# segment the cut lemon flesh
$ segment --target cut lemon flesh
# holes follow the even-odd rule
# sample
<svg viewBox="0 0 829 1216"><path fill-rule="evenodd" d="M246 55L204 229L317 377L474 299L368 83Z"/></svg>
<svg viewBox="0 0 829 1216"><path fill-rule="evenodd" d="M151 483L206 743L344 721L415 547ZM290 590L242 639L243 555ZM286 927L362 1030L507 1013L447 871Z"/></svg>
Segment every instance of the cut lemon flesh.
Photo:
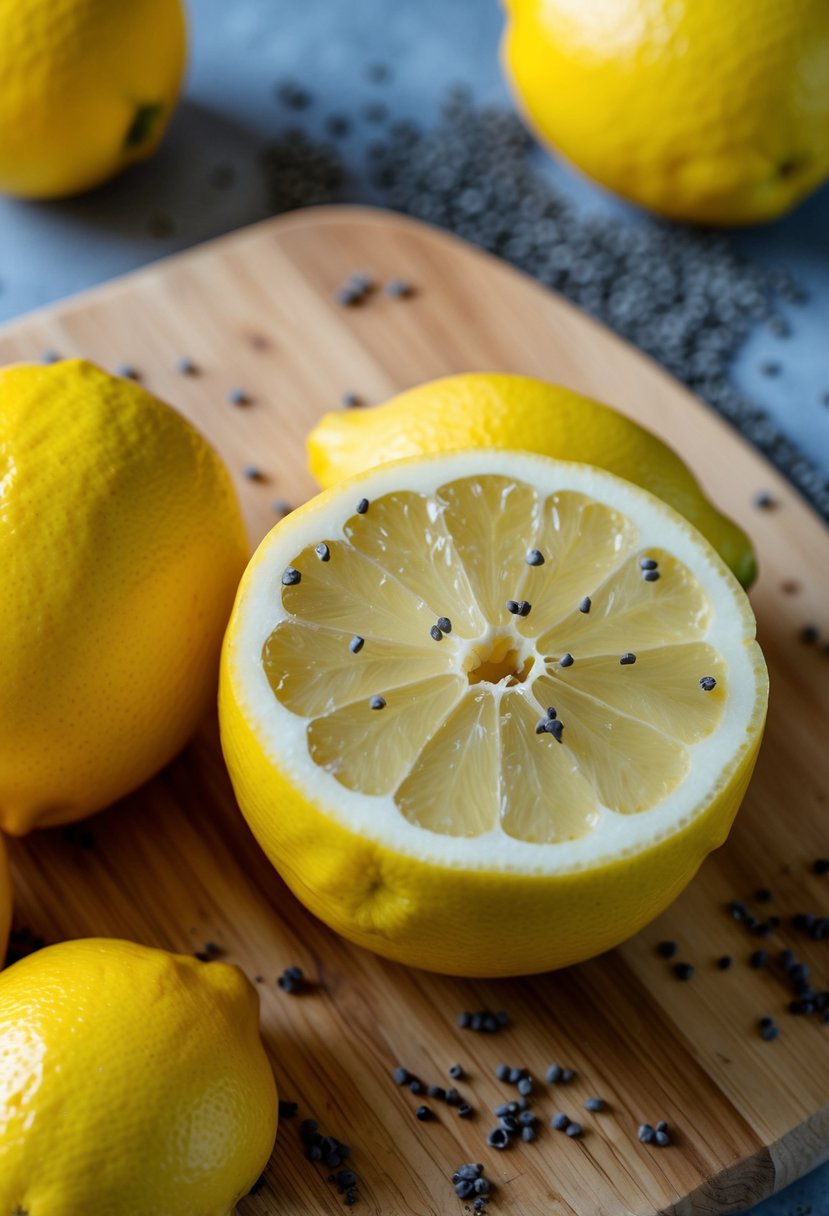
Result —
<svg viewBox="0 0 829 1216"><path fill-rule="evenodd" d="M404 862L498 874L560 877L608 866L685 832L720 800L722 837L734 814L762 732L768 687L746 595L711 547L684 519L646 492L595 468L499 451L495 473L492 453L460 453L387 465L318 497L272 530L244 578L224 649L221 703L226 754L243 810L282 872L279 816L309 813ZM250 795L245 775L252 766L273 774L273 798L262 788ZM320 870L311 860L291 885L314 889ZM405 939L397 951L382 925L385 952L406 958ZM704 854L685 859L688 880ZM246 742L233 724L244 719Z"/></svg>

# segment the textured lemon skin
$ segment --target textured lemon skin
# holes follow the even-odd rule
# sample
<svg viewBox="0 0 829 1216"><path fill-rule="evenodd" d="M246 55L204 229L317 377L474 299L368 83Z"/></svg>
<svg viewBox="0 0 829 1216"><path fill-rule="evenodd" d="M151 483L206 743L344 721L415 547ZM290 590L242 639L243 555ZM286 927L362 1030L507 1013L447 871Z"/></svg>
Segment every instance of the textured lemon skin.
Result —
<svg viewBox="0 0 829 1216"><path fill-rule="evenodd" d="M0 637L0 827L13 834L76 819L111 803L149 778L182 748L214 700L222 635L249 549L230 474L205 439L174 410L131 381L111 376L89 363L71 360L48 366L15 365L0 373Z"/></svg>
<svg viewBox="0 0 829 1216"><path fill-rule="evenodd" d="M148 157L156 148L174 108L182 79L186 53L185 14L181 0L0 0L0 191L28 198L50 198L73 194L94 187L132 163ZM144 138L128 146L127 137L139 107L160 107Z"/></svg>
<svg viewBox="0 0 829 1216"><path fill-rule="evenodd" d="M11 881L8 867L5 847L2 837L0 837L0 969L2 967L7 945L11 921L12 907L12 900Z"/></svg>
<svg viewBox="0 0 829 1216"><path fill-rule="evenodd" d="M259 1176L273 1147L277 1120L277 1093L271 1069L259 1037L258 996L238 968L220 963L202 964L191 958L112 939L85 939L49 947L13 965L0 975L0 1212L25 1211L45 1216L229 1216Z"/></svg>
<svg viewBox="0 0 829 1216"><path fill-rule="evenodd" d="M748 536L708 500L690 470L670 447L621 413L563 387L516 375L478 373L453 376L426 383L396 396L383 405L367 410L330 412L322 417L307 440L310 470L320 485L327 488L350 476L390 461L422 454L491 447L526 451L601 467L648 490L683 514L711 543L746 588L756 577L756 559Z"/></svg>
<svg viewBox="0 0 829 1216"><path fill-rule="evenodd" d="M578 168L615 192L663 215L688 221L727 226L765 222L782 214L817 187L829 173L829 5L820 0L633 0L506 0L508 16L501 56L517 102L538 134Z"/></svg>
<svg viewBox="0 0 829 1216"><path fill-rule="evenodd" d="M267 536L252 558L242 580L224 642L220 672L219 713L223 753L239 806L265 854L297 897L326 924L354 943L401 963L453 975L492 977L535 973L567 966L604 952L636 933L669 905L692 879L706 855L725 841L754 769L763 731L767 678L764 660L755 640L748 643L757 675L756 727L710 804L684 828L647 849L580 872L548 877L460 868L420 860L357 834L304 795L270 757L266 736L246 701L239 663L259 657L239 654L235 641L248 587L256 578L259 566L268 562L269 541ZM317 509L325 494L301 506L288 517L292 528Z"/></svg>

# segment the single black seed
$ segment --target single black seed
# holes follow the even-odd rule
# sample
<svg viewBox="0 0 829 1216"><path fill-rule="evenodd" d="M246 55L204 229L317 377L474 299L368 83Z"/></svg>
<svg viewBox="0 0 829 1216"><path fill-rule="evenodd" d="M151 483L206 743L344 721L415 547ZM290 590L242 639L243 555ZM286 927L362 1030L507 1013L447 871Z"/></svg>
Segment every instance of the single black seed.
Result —
<svg viewBox="0 0 829 1216"><path fill-rule="evenodd" d="M659 943L656 948L656 953L662 958L668 960L674 958L678 950L678 946L676 942L671 940L666 940Z"/></svg>
<svg viewBox="0 0 829 1216"><path fill-rule="evenodd" d="M461 1065L455 1064L448 1069L448 1075L454 1080L462 1079L464 1075L464 1071Z"/></svg>
<svg viewBox="0 0 829 1216"><path fill-rule="evenodd" d="M529 1096L533 1090L533 1082L531 1077L524 1077L518 1082L517 1087L518 1092L523 1096Z"/></svg>
<svg viewBox="0 0 829 1216"><path fill-rule="evenodd" d="M645 570L642 577L644 581L653 582L658 581L661 577L658 570Z"/></svg>
<svg viewBox="0 0 829 1216"><path fill-rule="evenodd" d="M631 652L627 652L621 656L619 661L621 665L633 665L636 661L636 655Z"/></svg>
<svg viewBox="0 0 829 1216"><path fill-rule="evenodd" d="M654 1134L654 1142L660 1147L667 1147L670 1143L670 1137L666 1131L657 1129Z"/></svg>
<svg viewBox="0 0 829 1216"><path fill-rule="evenodd" d="M227 394L227 399L230 404L239 406L246 405L251 403L251 398L248 392L241 388L234 388Z"/></svg>
<svg viewBox="0 0 829 1216"><path fill-rule="evenodd" d="M513 1115L505 1115L500 1117L499 1121L503 1129L512 1134L518 1131L519 1126L516 1119Z"/></svg>
<svg viewBox="0 0 829 1216"><path fill-rule="evenodd" d="M710 692L716 687L717 682L714 676L702 676L698 682L700 687L703 691Z"/></svg>
<svg viewBox="0 0 829 1216"><path fill-rule="evenodd" d="M814 625L810 624L803 627L799 633L799 640L805 644L810 645L817 643L819 636L819 629Z"/></svg>
<svg viewBox="0 0 829 1216"><path fill-rule="evenodd" d="M400 1086L407 1085L412 1078L408 1070L401 1066L398 1066L393 1069L392 1076L395 1083Z"/></svg>
<svg viewBox="0 0 829 1216"><path fill-rule="evenodd" d="M369 506L369 500L366 498L361 498L356 507L356 513L361 515L365 514L368 510Z"/></svg>
<svg viewBox="0 0 829 1216"><path fill-rule="evenodd" d="M420 1121L430 1121L433 1117L433 1113L429 1107L425 1105L421 1105L416 1110L416 1118Z"/></svg>
<svg viewBox="0 0 829 1216"><path fill-rule="evenodd" d="M315 547L315 552L321 562L328 562L330 559L330 549L326 542L320 542Z"/></svg>
<svg viewBox="0 0 829 1216"><path fill-rule="evenodd" d="M510 1140L509 1134L503 1127L496 1127L490 1131L487 1137L487 1142L489 1146L499 1150L502 1150L508 1147Z"/></svg>
<svg viewBox="0 0 829 1216"><path fill-rule="evenodd" d="M523 1110L518 1115L517 1120L520 1126L534 1126L538 1121L538 1116L533 1112L529 1110Z"/></svg>
<svg viewBox="0 0 829 1216"><path fill-rule="evenodd" d="M62 356L57 351L49 349L43 352L40 359L40 362L47 365L61 361Z"/></svg>
<svg viewBox="0 0 829 1216"><path fill-rule="evenodd" d="M569 1137L573 1138L580 1137L583 1133L582 1125L577 1122L570 1122L565 1129L565 1134Z"/></svg>
<svg viewBox="0 0 829 1216"><path fill-rule="evenodd" d="M282 585L289 586L298 585L301 581L301 575L300 571L293 567L288 566L284 571L282 577Z"/></svg>
<svg viewBox="0 0 829 1216"><path fill-rule="evenodd" d="M655 1130L649 1123L644 1123L638 1127L638 1137L641 1142L646 1144L653 1142L655 1135Z"/></svg>
<svg viewBox="0 0 829 1216"><path fill-rule="evenodd" d="M198 372L198 367L190 357L182 356L176 364L176 368L179 373L186 376L195 376Z"/></svg>
<svg viewBox="0 0 829 1216"><path fill-rule="evenodd" d="M138 381L140 378L140 374L134 366L129 364L120 364L117 370L117 373L120 377Z"/></svg>
<svg viewBox="0 0 829 1216"><path fill-rule="evenodd" d="M443 616L437 617L437 627L445 634L451 633L452 629L452 623L449 617Z"/></svg>
<svg viewBox="0 0 829 1216"><path fill-rule="evenodd" d="M354 635L349 642L349 650L355 654L359 653L362 649L365 643L365 639L359 635Z"/></svg>
<svg viewBox="0 0 829 1216"><path fill-rule="evenodd" d="M341 402L344 407L349 408L360 408L363 404L363 399L357 394L350 391L345 391L341 397Z"/></svg>
<svg viewBox="0 0 829 1216"><path fill-rule="evenodd" d="M307 1159L313 1162L317 1162L322 1160L323 1154L322 1149L317 1145L312 1144L307 1148L306 1155Z"/></svg>
<svg viewBox="0 0 829 1216"><path fill-rule="evenodd" d="M673 975L679 980L685 982L690 981L694 973L694 966L686 962L680 962L673 965Z"/></svg>
<svg viewBox="0 0 829 1216"><path fill-rule="evenodd" d="M471 1197L474 1193L474 1183L470 1180L459 1180L455 1185L455 1192L459 1198L464 1200Z"/></svg>
<svg viewBox="0 0 829 1216"><path fill-rule="evenodd" d="M563 1112L558 1112L551 1120L551 1126L556 1130L564 1131L570 1122L569 1117Z"/></svg>
<svg viewBox="0 0 829 1216"><path fill-rule="evenodd" d="M584 1103L584 1108L589 1111L595 1113L603 1111L605 1107L605 1103L604 1100L598 1097L590 1097Z"/></svg>
<svg viewBox="0 0 829 1216"><path fill-rule="evenodd" d="M458 1106L461 1102L461 1096L455 1087L446 1088L444 1099L449 1106Z"/></svg>
<svg viewBox="0 0 829 1216"><path fill-rule="evenodd" d="M760 903L767 903L771 902L773 898L773 894L771 890L767 888L759 888L754 895L755 900Z"/></svg>
<svg viewBox="0 0 829 1216"><path fill-rule="evenodd" d="M461 1103L457 1108L459 1118L468 1118L472 1116L474 1112L473 1107L468 1103Z"/></svg>
<svg viewBox="0 0 829 1216"><path fill-rule="evenodd" d="M380 695L375 695L370 698L369 703L369 708L373 710L381 710L386 707L386 700Z"/></svg>
<svg viewBox="0 0 829 1216"><path fill-rule="evenodd" d="M294 508L287 500L281 499L277 499L272 502L272 508L275 514L283 517L291 513Z"/></svg>
<svg viewBox="0 0 829 1216"><path fill-rule="evenodd" d="M747 910L746 906L742 901L732 900L728 906L729 911L733 919L740 921L746 919Z"/></svg>
<svg viewBox="0 0 829 1216"><path fill-rule="evenodd" d="M511 1070L509 1066L505 1064L501 1064L496 1067L495 1074L497 1079L502 1082L508 1082Z"/></svg>
<svg viewBox="0 0 829 1216"><path fill-rule="evenodd" d="M506 602L506 609L513 615L518 615L520 612L520 604L517 600L509 599Z"/></svg>
<svg viewBox="0 0 829 1216"><path fill-rule="evenodd" d="M427 1096L433 1099L444 1101L446 1097L446 1091L444 1087L433 1085L427 1086Z"/></svg>
<svg viewBox="0 0 829 1216"><path fill-rule="evenodd" d="M730 969L732 965L733 961L732 957L728 955L722 955L717 961L717 965L720 970L723 971Z"/></svg>
<svg viewBox="0 0 829 1216"><path fill-rule="evenodd" d="M667 1121L661 1120L656 1123L655 1130L658 1132L662 1131L663 1132L667 1131L668 1127Z"/></svg>
<svg viewBox="0 0 829 1216"><path fill-rule="evenodd" d="M575 1071L566 1067L562 1069L560 1080L563 1083L568 1084L575 1078Z"/></svg>
<svg viewBox="0 0 829 1216"><path fill-rule="evenodd" d="M758 1019L758 1023L761 1029L765 1028L768 1026L773 1025L773 1018L769 1016L764 1016Z"/></svg>
<svg viewBox="0 0 829 1216"><path fill-rule="evenodd" d="M562 1078L563 1070L561 1066L557 1064L549 1066L546 1073L546 1081L551 1084L559 1083Z"/></svg>
<svg viewBox="0 0 829 1216"><path fill-rule="evenodd" d="M353 307L362 303L366 297L366 293L351 285L347 285L337 290L335 298L337 303L344 307Z"/></svg>
<svg viewBox="0 0 829 1216"><path fill-rule="evenodd" d="M564 724L558 719L548 719L546 728L548 733L561 745L564 728Z"/></svg>
<svg viewBox="0 0 829 1216"><path fill-rule="evenodd" d="M476 1195L483 1196L490 1194L491 1185L489 1181L482 1177L480 1177L475 1180L475 1185L474 1187Z"/></svg>
<svg viewBox="0 0 829 1216"><path fill-rule="evenodd" d="M585 596L580 602L578 606L579 611L584 614L589 614L592 604L591 598L589 596Z"/></svg>
<svg viewBox="0 0 829 1216"><path fill-rule="evenodd" d="M829 873L829 858L819 858L814 860L812 867L814 873L818 876L824 876Z"/></svg>
<svg viewBox="0 0 829 1216"><path fill-rule="evenodd" d="M527 1074L526 1070L521 1068L510 1068L510 1073L508 1079L509 1083L516 1086L520 1080Z"/></svg>
<svg viewBox="0 0 829 1216"><path fill-rule="evenodd" d="M550 720L545 717L538 720L535 727L535 731L536 735L541 735L547 733L548 724Z"/></svg>
<svg viewBox="0 0 829 1216"><path fill-rule="evenodd" d="M793 951L788 948L784 948L780 953L778 960L779 964L783 969L787 970L796 963L796 958Z"/></svg>
<svg viewBox="0 0 829 1216"><path fill-rule="evenodd" d="M531 549L527 552L525 560L527 564L534 567L542 566L545 561L544 557L540 550L536 549Z"/></svg>
<svg viewBox="0 0 829 1216"><path fill-rule="evenodd" d="M465 1029L470 1027L472 1016L468 1011L464 1011L457 1016L457 1024L460 1029Z"/></svg>
<svg viewBox="0 0 829 1216"><path fill-rule="evenodd" d="M557 710L553 707L547 707L546 714L547 719L551 720L556 719L557 715Z"/></svg>
<svg viewBox="0 0 829 1216"><path fill-rule="evenodd" d="M433 640L437 641L441 641L444 636L440 628L436 625L431 626L429 631L431 636Z"/></svg>
<svg viewBox="0 0 829 1216"><path fill-rule="evenodd" d="M652 571L658 569L658 563L656 559L645 557L639 558L639 567L644 571Z"/></svg>
<svg viewBox="0 0 829 1216"><path fill-rule="evenodd" d="M521 1139L526 1142L531 1142L535 1140L537 1134L534 1128L530 1126L526 1126L521 1129Z"/></svg>
<svg viewBox="0 0 829 1216"><path fill-rule="evenodd" d="M522 617L526 617L530 614L532 606L530 602L522 600L519 605L519 615Z"/></svg>
<svg viewBox="0 0 829 1216"><path fill-rule="evenodd" d="M397 299L405 299L409 298L415 294L415 290L412 284L405 280L399 279L395 279L388 282L385 287L385 292L390 298Z"/></svg>
<svg viewBox="0 0 829 1216"><path fill-rule="evenodd" d="M498 1118L514 1113L515 1103L511 1102L505 1102L507 1103L502 1103L495 1107L493 1112Z"/></svg>
<svg viewBox="0 0 829 1216"><path fill-rule="evenodd" d="M249 465L243 469L244 476L247 480L254 481L260 481L264 479L264 476L261 470L257 466Z"/></svg>
<svg viewBox="0 0 829 1216"><path fill-rule="evenodd" d="M568 651L559 658L559 667L566 668L572 666L575 660Z"/></svg>
<svg viewBox="0 0 829 1216"><path fill-rule="evenodd" d="M749 958L749 965L754 969L764 968L768 962L768 953L764 950L758 950L753 952Z"/></svg>
<svg viewBox="0 0 829 1216"><path fill-rule="evenodd" d="M778 504L776 499L767 491L762 490L755 493L753 500L753 505L760 510L770 510L775 508Z"/></svg>

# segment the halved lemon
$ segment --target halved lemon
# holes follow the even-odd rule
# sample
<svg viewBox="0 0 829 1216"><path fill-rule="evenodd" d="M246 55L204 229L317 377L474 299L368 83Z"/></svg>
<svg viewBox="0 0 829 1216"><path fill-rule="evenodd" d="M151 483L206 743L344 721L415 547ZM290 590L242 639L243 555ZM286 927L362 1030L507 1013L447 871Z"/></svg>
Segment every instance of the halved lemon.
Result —
<svg viewBox="0 0 829 1216"><path fill-rule="evenodd" d="M748 598L716 552L684 518L647 492L600 469L523 453L465 452L388 464L337 486L290 515L265 538L242 580L223 651L220 700L223 747L240 806L262 847L294 892L318 916L352 941L410 965L457 974L506 976L564 966L604 951L637 931L671 902L729 830L754 766L765 717L768 681Z"/></svg>

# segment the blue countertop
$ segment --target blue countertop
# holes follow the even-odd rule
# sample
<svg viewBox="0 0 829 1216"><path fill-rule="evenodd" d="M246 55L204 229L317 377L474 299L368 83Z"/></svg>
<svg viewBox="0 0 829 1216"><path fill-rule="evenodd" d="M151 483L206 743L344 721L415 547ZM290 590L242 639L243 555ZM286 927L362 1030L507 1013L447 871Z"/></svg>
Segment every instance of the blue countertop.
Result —
<svg viewBox="0 0 829 1216"><path fill-rule="evenodd" d="M392 4L387 0L303 0L299 5L266 0L191 0L191 62L185 96L157 157L88 196L61 202L36 204L0 199L0 319L10 318L195 243L269 215L269 199L256 159L264 143L289 122L317 136L332 113L360 117L372 101L383 101L394 118L411 118L426 127L434 121L447 88L458 81L471 87L477 101L509 105L496 54L504 16L496 0L429 0ZM765 228L734 234L735 247L749 260L789 270L809 295L805 306L784 308L792 333L783 339L758 326L747 339L732 368L735 383L829 477L829 392L829 188L825 187L787 218ZM829 1216L829 1165L752 1210L754 1216ZM363 119L339 145L350 175L343 197L349 200L382 201L367 174L366 151L378 130ZM550 161L545 170L579 207L616 208L620 223L636 222L627 211ZM314 94L308 109L286 115L275 99L274 85L289 77ZM377 61L390 65L389 80L373 82L366 66ZM770 379L759 370L769 360L780 364L780 374ZM226 179L220 187L214 174L221 165Z"/></svg>

